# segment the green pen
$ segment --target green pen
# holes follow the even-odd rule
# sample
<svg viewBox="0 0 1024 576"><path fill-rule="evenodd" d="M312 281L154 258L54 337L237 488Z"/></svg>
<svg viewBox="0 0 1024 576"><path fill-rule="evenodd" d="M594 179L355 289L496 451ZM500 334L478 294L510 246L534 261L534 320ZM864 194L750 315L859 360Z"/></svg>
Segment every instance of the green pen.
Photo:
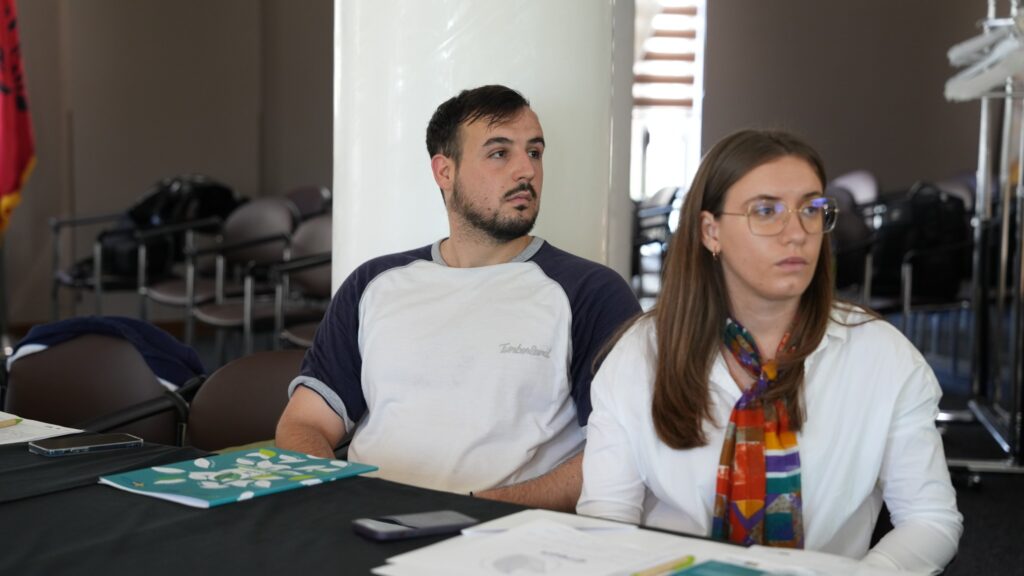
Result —
<svg viewBox="0 0 1024 576"><path fill-rule="evenodd" d="M694 555L685 555L641 571L633 573L631 576L672 576L687 568L693 564L695 560Z"/></svg>
<svg viewBox="0 0 1024 576"><path fill-rule="evenodd" d="M672 572L669 573L665 576L676 576L685 573L693 565L695 560L693 556L688 556L685 562L681 563L677 565L672 568Z"/></svg>

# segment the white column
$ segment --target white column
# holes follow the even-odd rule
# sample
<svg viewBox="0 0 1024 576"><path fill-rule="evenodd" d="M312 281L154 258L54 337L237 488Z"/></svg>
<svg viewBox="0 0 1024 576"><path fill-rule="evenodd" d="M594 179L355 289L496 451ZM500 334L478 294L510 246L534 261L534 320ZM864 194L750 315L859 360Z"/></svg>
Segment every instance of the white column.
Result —
<svg viewBox="0 0 1024 576"><path fill-rule="evenodd" d="M425 143L425 128L434 108L463 89L489 84L503 84L523 92L539 116L546 135L545 178L540 216L534 232L560 248L611 266L624 275L628 273L631 238L628 181L634 11L632 0L335 0L334 223L334 283L335 287L360 263L375 256L425 245L447 235L447 222L441 196L432 178Z"/></svg>

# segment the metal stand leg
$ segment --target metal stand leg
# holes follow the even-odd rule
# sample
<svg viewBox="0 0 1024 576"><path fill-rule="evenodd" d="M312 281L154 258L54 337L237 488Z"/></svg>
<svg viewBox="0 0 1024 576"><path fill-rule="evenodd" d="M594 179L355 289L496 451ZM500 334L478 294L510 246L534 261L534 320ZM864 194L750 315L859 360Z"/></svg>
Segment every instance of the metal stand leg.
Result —
<svg viewBox="0 0 1024 576"><path fill-rule="evenodd" d="M1024 249L1024 236L1020 227L1024 224L1024 188L1020 183L1016 190L1017 216L1017 235L1013 243L1013 286L1008 339L1004 337L1001 330L995 339L991 338L991 325L1004 326L1002 315L990 323L989 276L986 264L989 260L991 210L991 154L989 150L989 125L994 99L984 98L982 104L977 192L975 202L972 295L973 299L972 398L968 403L969 412L986 430L1008 457L998 460L948 459L950 467L966 468L970 473L1024 473L1020 458L1024 435L1021 426L1023 406L1021 389L1024 384L1024 354L1019 350L1024 339L1024 316L1021 311L1024 288L1021 278L1022 269L1021 254ZM998 360L994 367L994 376L990 371L989 342L1009 342L1010 390L1009 409L1000 403L1001 392L992 384L1001 380L1003 369ZM1005 262L1009 255L1009 241L1001 242L1000 261ZM1017 135L1021 142L1019 163L1024 161L1024 130ZM1009 204L1004 201L1004 223ZM1002 301L996 303L996 310L1002 311ZM1004 288L1001 281L998 289L1001 293ZM1011 129L1008 122L1003 131ZM1004 133L1004 142L1010 136ZM1012 82L1008 86L1012 92Z"/></svg>

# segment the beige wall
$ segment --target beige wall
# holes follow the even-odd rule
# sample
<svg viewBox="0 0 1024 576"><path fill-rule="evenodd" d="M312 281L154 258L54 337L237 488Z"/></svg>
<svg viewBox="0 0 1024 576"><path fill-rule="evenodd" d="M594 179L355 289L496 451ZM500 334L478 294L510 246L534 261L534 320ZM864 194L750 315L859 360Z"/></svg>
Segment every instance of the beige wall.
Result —
<svg viewBox="0 0 1024 576"><path fill-rule="evenodd" d="M943 97L944 82L956 71L946 63L947 48L980 32L973 26L985 16L986 4L979 0L862 0L854 2L823 2L819 0L778 0L766 3L743 0L715 0L708 2L703 151L729 132L749 126L790 129L804 136L823 153L830 176L861 167L875 171L884 190L905 187L919 179L940 179L960 170L973 171L976 167L979 103L947 103Z"/></svg>
<svg viewBox="0 0 1024 576"><path fill-rule="evenodd" d="M329 185L331 176L331 0L240 0L33 0L18 3L29 95L37 141L38 165L6 237L9 315L11 324L29 324L49 320L50 238L46 223L50 216L80 216L124 210L160 177L196 171L220 179L248 197L281 193L289 186L307 183ZM137 299L128 296L114 299L103 312L135 315ZM73 243L79 255L86 253L97 229L78 234ZM92 312L91 297L78 306L79 313ZM155 317L177 317L166 312Z"/></svg>
<svg viewBox="0 0 1024 576"><path fill-rule="evenodd" d="M61 55L62 0L34 0L18 2L20 35L22 40L30 108L34 125L38 166L23 191L23 201L16 210L4 237L8 312L10 321L16 323L45 318L49 291L50 261L50 236L46 221L52 214L64 213L69 205L61 192L67 188L66 171L61 169L66 161L63 136L65 125L61 72L64 65Z"/></svg>
<svg viewBox="0 0 1024 576"><path fill-rule="evenodd" d="M68 3L70 24L69 83L72 130L73 191L77 213L117 211L134 200L147 186L162 175L194 171L204 173L233 185L241 194L252 195L260 192L258 163L260 142L260 7L249 0L177 0L96 0Z"/></svg>
<svg viewBox="0 0 1024 576"><path fill-rule="evenodd" d="M276 193L298 184L313 184L330 186L332 178L333 79L332 59L333 47L333 10L331 0L263 0L263 93L264 102L261 176L263 187L268 193Z"/></svg>

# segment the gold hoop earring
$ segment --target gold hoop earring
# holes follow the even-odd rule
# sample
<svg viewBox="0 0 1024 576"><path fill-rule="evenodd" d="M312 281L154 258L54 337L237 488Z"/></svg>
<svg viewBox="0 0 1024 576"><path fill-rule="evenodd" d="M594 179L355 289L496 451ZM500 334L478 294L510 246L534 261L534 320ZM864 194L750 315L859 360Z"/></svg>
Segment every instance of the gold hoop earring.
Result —
<svg viewBox="0 0 1024 576"><path fill-rule="evenodd" d="M716 248L712 249L712 252L713 260L717 262L719 256L720 250L717 246Z"/></svg>

